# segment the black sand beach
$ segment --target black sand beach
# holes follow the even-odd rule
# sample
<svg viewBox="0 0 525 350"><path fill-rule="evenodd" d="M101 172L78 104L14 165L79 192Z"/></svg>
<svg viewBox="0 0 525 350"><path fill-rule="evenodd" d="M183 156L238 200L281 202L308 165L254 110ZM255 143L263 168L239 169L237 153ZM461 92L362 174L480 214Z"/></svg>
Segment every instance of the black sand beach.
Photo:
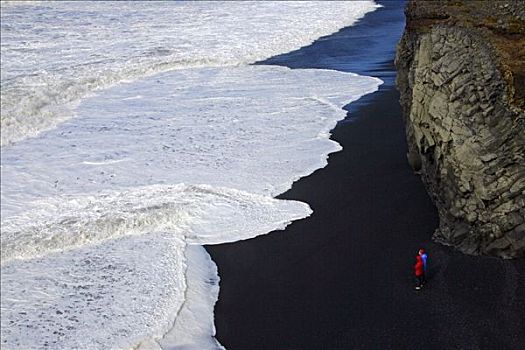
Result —
<svg viewBox="0 0 525 350"><path fill-rule="evenodd" d="M325 68L349 71L381 78L385 83L378 91L349 106L349 117L333 130L331 137L343 146L344 151L330 155L328 166L297 182L279 198L308 202L314 211L311 217L291 224L287 229L245 241L206 247L218 266L221 279L219 301L214 309L218 340L229 350L254 349L522 349L525 341L525 259L510 261L494 258L467 256L431 242L430 238L437 225L437 213L418 176L414 175L407 163L403 122L394 81L395 71L393 64L395 45L404 28L403 3L383 2L384 7L368 15L357 24L318 41L309 47L262 62L298 68ZM422 291L416 292L411 270L418 247L425 247L429 253L430 271L429 282Z"/></svg>

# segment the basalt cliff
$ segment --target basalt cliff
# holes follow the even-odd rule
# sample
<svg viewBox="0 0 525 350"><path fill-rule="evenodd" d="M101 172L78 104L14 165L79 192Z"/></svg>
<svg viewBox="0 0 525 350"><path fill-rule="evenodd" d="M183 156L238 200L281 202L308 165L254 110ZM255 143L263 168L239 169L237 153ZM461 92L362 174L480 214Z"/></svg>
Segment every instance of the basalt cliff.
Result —
<svg viewBox="0 0 525 350"><path fill-rule="evenodd" d="M406 27L397 49L396 63L398 71L397 83L404 115L409 152L408 161L420 175L439 212L440 224L433 237L435 241L455 247L464 253L490 255L511 258L525 256L525 3L521 1L424 1L410 0L406 8Z"/></svg>

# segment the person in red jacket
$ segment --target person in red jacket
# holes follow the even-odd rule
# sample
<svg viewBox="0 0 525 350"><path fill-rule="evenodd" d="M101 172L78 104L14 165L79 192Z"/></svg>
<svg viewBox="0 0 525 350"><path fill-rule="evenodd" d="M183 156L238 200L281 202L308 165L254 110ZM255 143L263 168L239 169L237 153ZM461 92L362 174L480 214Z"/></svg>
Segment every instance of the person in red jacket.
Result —
<svg viewBox="0 0 525 350"><path fill-rule="evenodd" d="M422 257L418 254L416 257L416 263L414 266L414 272L417 280L417 284L415 288L416 290L420 290L422 288L424 276L424 265Z"/></svg>
<svg viewBox="0 0 525 350"><path fill-rule="evenodd" d="M424 285L426 282L426 277L428 269L427 268L427 261L428 256L424 249L422 247L419 251L419 256L421 256L423 264L423 269L422 284Z"/></svg>

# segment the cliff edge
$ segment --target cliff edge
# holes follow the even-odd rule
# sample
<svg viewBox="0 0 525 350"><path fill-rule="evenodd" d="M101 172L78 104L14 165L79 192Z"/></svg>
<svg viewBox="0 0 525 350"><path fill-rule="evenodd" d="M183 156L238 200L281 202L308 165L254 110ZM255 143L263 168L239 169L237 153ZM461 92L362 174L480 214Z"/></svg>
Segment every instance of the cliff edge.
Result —
<svg viewBox="0 0 525 350"><path fill-rule="evenodd" d="M408 159L415 171L419 173L439 212L440 224L433 237L438 242L455 247L465 253L491 255L507 258L525 256L525 4L519 1L424 1L410 0L406 8L406 27L397 49L396 63L398 71L397 83L406 124L406 134L409 148Z"/></svg>

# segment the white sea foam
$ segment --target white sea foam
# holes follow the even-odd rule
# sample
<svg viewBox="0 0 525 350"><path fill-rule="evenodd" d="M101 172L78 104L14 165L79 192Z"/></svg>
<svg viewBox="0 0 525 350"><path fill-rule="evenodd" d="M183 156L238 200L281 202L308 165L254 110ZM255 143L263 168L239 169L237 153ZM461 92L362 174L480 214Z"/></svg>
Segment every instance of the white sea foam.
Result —
<svg viewBox="0 0 525 350"><path fill-rule="evenodd" d="M224 349L213 336L215 335L215 328L213 316L213 308L218 297L219 291L219 277L217 271L217 267L203 247L199 246L187 246L185 253L187 264L186 274L188 287L186 297L175 321L174 326L159 342L163 349L168 350L199 350L204 349L215 350Z"/></svg>
<svg viewBox="0 0 525 350"><path fill-rule="evenodd" d="M184 255L185 245L184 238L174 236L170 233L150 233L143 235L127 236L74 250L51 254L38 258L8 262L2 266L1 305L2 349L130 349L138 344L150 342L162 337L171 327L184 301L186 263Z"/></svg>
<svg viewBox="0 0 525 350"><path fill-rule="evenodd" d="M351 2L172 2L78 2L22 2L14 6L2 5L1 20L1 109L1 144L5 145L54 127L72 116L74 103L94 90L119 82L173 69L193 67L235 65L249 63L305 46L321 36L329 34L352 23L377 6L371 1Z"/></svg>
<svg viewBox="0 0 525 350"><path fill-rule="evenodd" d="M2 144L11 144L2 148L1 221L1 345L7 349L125 349L222 349L214 338L213 307L218 295L218 277L215 265L201 245L246 239L281 228L312 213L307 204L273 199L291 186L292 182L326 165L328 154L341 148L329 138L332 127L347 114L340 107L378 88L380 80L341 72L242 65L297 48L351 23L376 6L371 2L276 3L264 2L202 2L108 3L104 2L34 3L17 2L2 5ZM78 101L95 90L119 82L116 86ZM77 117L61 125L73 112Z"/></svg>
<svg viewBox="0 0 525 350"><path fill-rule="evenodd" d="M12 146L2 154L2 217L6 218L20 210L22 203L63 194L82 193L96 194L101 191L159 184L203 184L234 188L254 193L276 195L287 190L296 179L326 165L327 154L339 150L340 146L329 138L329 132L346 114L341 107L365 94L376 90L381 80L336 71L296 70L274 66L246 66L233 68L208 68L183 70L168 72L130 84L121 84L85 101L76 111L79 117L35 138ZM144 97L139 100L126 100L139 93Z"/></svg>
<svg viewBox="0 0 525 350"><path fill-rule="evenodd" d="M185 250L186 244L210 244L249 238L285 227L291 221L308 216L312 212L305 203L279 200L270 197L288 189L294 180L325 165L327 154L341 148L329 138L329 130L344 116L343 105L377 89L380 80L348 73L318 70L294 70L273 66L247 66L231 68L203 68L167 72L137 82L118 85L86 100L76 110L77 118L39 136L15 144L2 152L2 277L2 317L3 341L15 348L41 348L43 338L54 348L91 346L95 348L112 347L119 348L134 344L144 349L159 346L170 348L176 344L211 349L219 346L213 338L212 315L202 316L210 311L216 298L216 283L206 284L207 279L216 280L213 265L205 253ZM148 291L148 301L140 299L144 309L156 313L155 322L135 323L132 308L119 308L136 284L150 283L142 280L149 274L155 275L155 288L174 277L169 292ZM79 280L85 274L91 285L101 285L95 291L112 323L98 328L91 339L88 334L100 308L90 308L82 294L77 300L64 273L72 265ZM108 270L99 265L84 271L77 268L86 255L103 256L109 251L114 252L122 262L117 283L109 286L103 282ZM71 303L81 303L74 330L55 311L74 307ZM143 265L136 269L137 257L125 255L136 244L142 246L145 241L151 242L152 253L141 255ZM163 270L148 264L165 253L172 263ZM193 272L185 274L184 250L192 256ZM40 274L51 278L37 288L29 280ZM40 295L59 297L42 311ZM35 324L34 338L21 338L27 324ZM13 298L23 290L28 294L24 301ZM109 304L113 298L119 299L118 311ZM170 241L170 254L161 248ZM139 94L141 99L128 99Z"/></svg>
<svg viewBox="0 0 525 350"><path fill-rule="evenodd" d="M283 228L289 222L309 215L310 210L306 204L292 201L279 201L270 197L224 188L215 188L206 185L190 186L181 184L174 186L155 185L117 192L103 192L96 195L86 195L51 197L38 201L27 203L26 211L2 220L2 264L7 263L14 259L23 259L39 257L52 252L62 251L120 237L126 235L136 235L150 232L167 231L179 236L184 236L189 243L197 242L202 244L231 241L250 238L277 229Z"/></svg>
<svg viewBox="0 0 525 350"><path fill-rule="evenodd" d="M172 333L176 335L173 341L164 340L166 346L190 338L195 343L215 344L211 313L218 291L217 282L208 287L210 281L218 278L209 257L202 247L186 248L187 236L197 237L202 229L206 235L213 231L229 240L245 239L283 227L287 222L307 216L311 212L306 204L292 201L281 201L265 196L246 193L237 190L215 189L208 186L179 186L157 186L135 189L130 192L107 193L96 196L79 196L72 198L51 198L32 204L29 212L4 221L2 225L2 257L1 312L2 341L10 348L28 349L32 348L79 349L131 348L138 345L155 344L173 327L177 313L184 304L183 315ZM239 232L237 236L224 237L226 232ZM233 228L239 225L247 229L240 232ZM207 217L211 213L215 214L216 222ZM186 273L187 262L192 268Z"/></svg>

